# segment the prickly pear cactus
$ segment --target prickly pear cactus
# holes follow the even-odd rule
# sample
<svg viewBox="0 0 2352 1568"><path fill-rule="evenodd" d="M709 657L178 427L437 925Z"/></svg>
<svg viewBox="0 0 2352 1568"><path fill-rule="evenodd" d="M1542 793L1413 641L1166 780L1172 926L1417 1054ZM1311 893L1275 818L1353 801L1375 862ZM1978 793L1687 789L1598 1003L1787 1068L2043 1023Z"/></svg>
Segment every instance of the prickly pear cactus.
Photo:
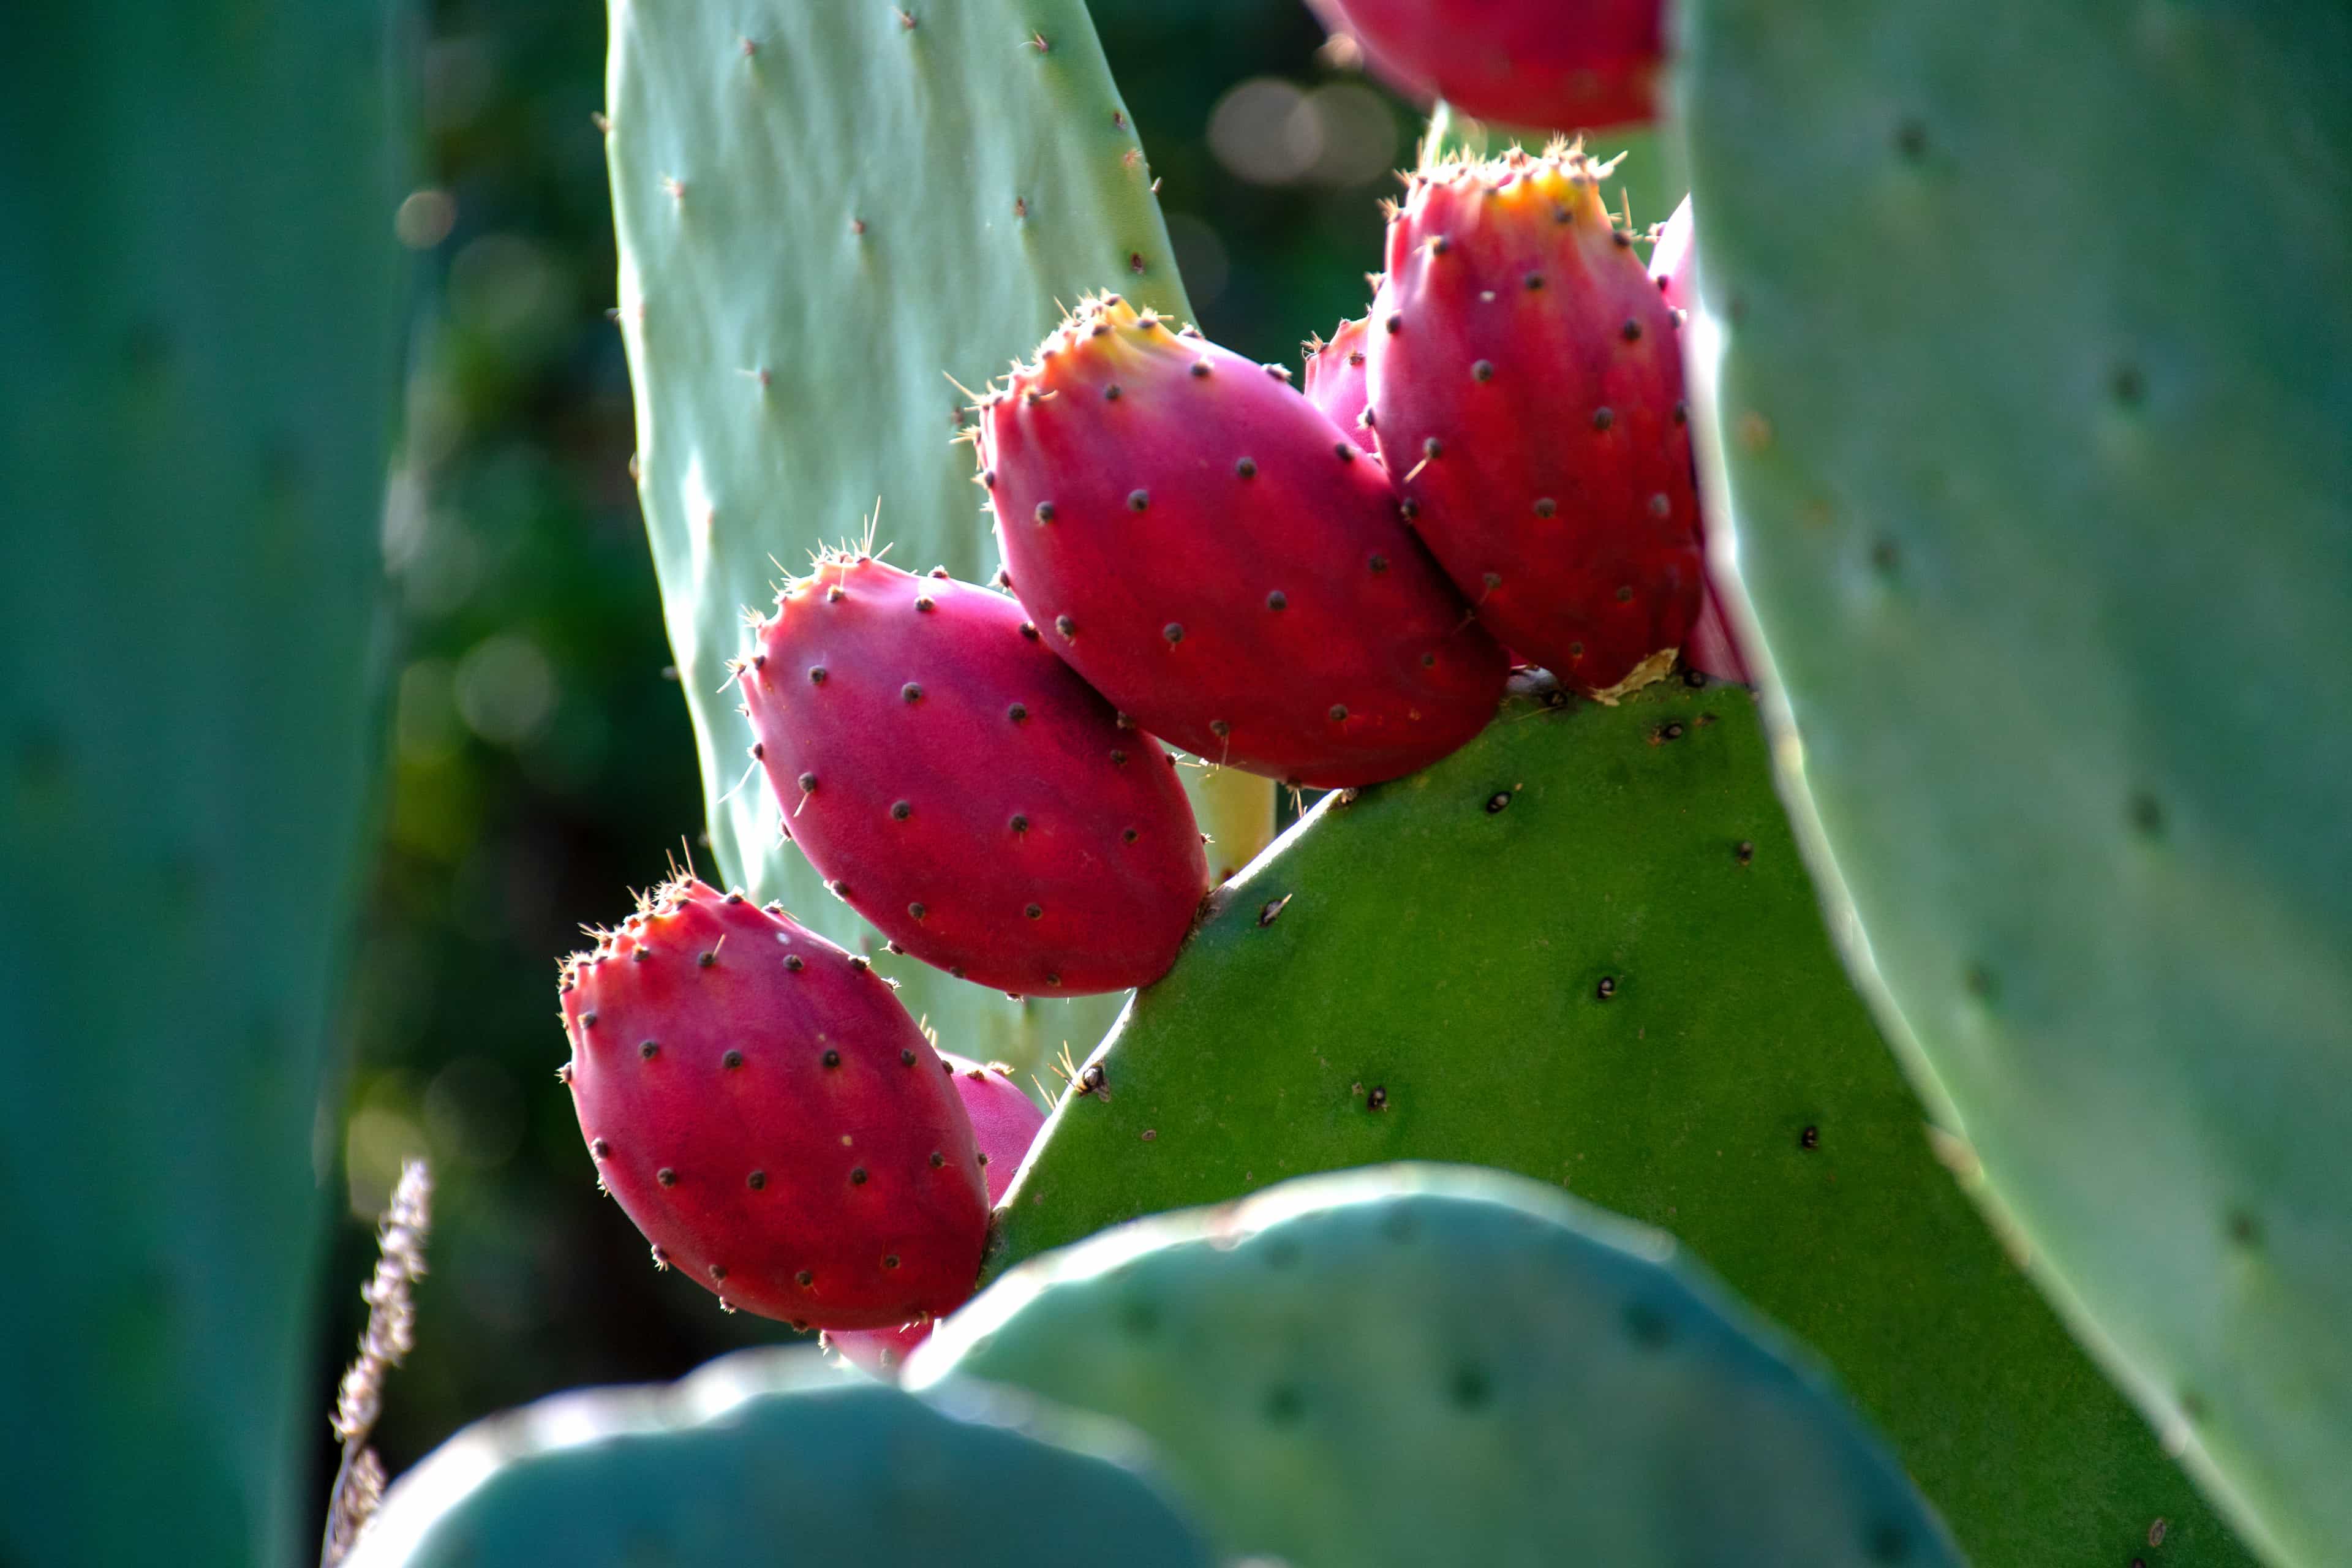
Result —
<svg viewBox="0 0 2352 1568"><path fill-rule="evenodd" d="M1088 1568L1108 1561L1146 1568L1206 1568L1211 1559L1192 1526L1130 1467L1139 1452L1131 1432L1042 1409L1019 1397L974 1392L935 1405L829 1370L813 1351L747 1352L712 1363L677 1386L593 1391L560 1395L461 1432L395 1485L346 1568L475 1568L478 1565L561 1563L575 1568L802 1568L813 1564L921 1568L950 1562L967 1568Z"/></svg>
<svg viewBox="0 0 2352 1568"><path fill-rule="evenodd" d="M1748 689L1674 679L1607 709L1528 687L1475 742L1421 774L1325 802L1225 890L1169 977L1144 992L1055 1111L1000 1216L1000 1265L1150 1213L1232 1199L1287 1175L1402 1159L1503 1165L1675 1234L1746 1300L1821 1353L1977 1559L2051 1567L2128 1559L2160 1517L2176 1549L2209 1564L2248 1561L2146 1429L2014 1270L1932 1154L1917 1105L1839 965L1771 783L1766 743Z"/></svg>
<svg viewBox="0 0 2352 1568"><path fill-rule="evenodd" d="M1849 959L1921 1082L1947 1099L2038 1281L2187 1460L2281 1563L2343 1563L2352 1532L2352 702L2341 678L2352 656L2352 16L2340 4L1938 6L1693 0L1684 79L1704 306L1722 351L1713 405L1717 513L1727 516L1780 699L1782 779L1825 885L1839 896Z"/></svg>
<svg viewBox="0 0 2352 1568"><path fill-rule="evenodd" d="M898 565L985 581L998 565L967 452L952 445L967 399L949 377L974 386L1043 338L1066 303L1106 285L1181 316L1186 306L1138 137L1107 71L1081 0L961 0L953 5L614 0L607 152L621 254L620 315L637 394L637 475L671 635L701 752L713 846L722 874L875 959L956 1050L1030 1063L1063 1041L1093 1039L1116 1012L1116 1000L1014 1003L880 951L880 938L833 899L780 833L780 809L751 767L726 662L746 647L740 612L771 604L776 586L822 542L855 534L873 511ZM1225 771L1192 781L1214 871L1246 861L1271 831L1271 784Z"/></svg>
<svg viewBox="0 0 2352 1568"><path fill-rule="evenodd" d="M7 1089L0 1099L0 1558L20 1564L177 1563L210 1568L286 1563L313 1506L298 1458L324 1436L311 1320L333 1142L328 994L357 883L381 710L380 521L397 363L402 270L393 228L399 168L385 58L390 6L201 2L173 6L37 6L13 13L0 86L0 279L21 302L0 387L0 930Z"/></svg>
<svg viewBox="0 0 2352 1568"><path fill-rule="evenodd" d="M1790 1364L1771 1336L1698 1273L1675 1261L1672 1239L1580 1204L1545 1184L1475 1170L1404 1166L1289 1182L1234 1206L1159 1217L1024 1266L942 1327L909 1366L910 1387L1000 1382L1130 1422L1147 1433L1229 1554L1269 1554L1300 1568L1414 1568L1445 1562L1528 1568L1574 1560L1627 1568L1749 1564L1958 1564L1959 1557L1909 1482L1829 1388Z"/></svg>

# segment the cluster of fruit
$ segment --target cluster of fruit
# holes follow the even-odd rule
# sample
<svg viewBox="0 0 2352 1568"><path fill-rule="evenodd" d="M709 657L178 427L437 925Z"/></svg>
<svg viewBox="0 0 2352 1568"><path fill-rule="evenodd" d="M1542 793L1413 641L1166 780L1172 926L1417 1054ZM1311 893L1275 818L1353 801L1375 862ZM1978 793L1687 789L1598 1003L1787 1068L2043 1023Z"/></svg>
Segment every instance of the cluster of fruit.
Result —
<svg viewBox="0 0 2352 1568"><path fill-rule="evenodd" d="M1074 995L1150 984L1175 961L1211 879L1170 745L1304 788L1367 785L1428 766L1491 721L1513 662L1544 666L1565 686L1606 701L1688 660L1710 673L1743 678L1708 595L1678 346L1688 213L1660 234L1654 278L1600 195L1609 167L1562 143L1543 153L1428 163L1409 179L1368 314L1310 347L1304 385L1112 294L1087 300L976 407L971 438L1005 566L994 588L899 570L870 552L831 552L782 591L733 668L784 830L840 897L905 954L1015 995ZM604 1184L672 1264L734 1306L828 1331L858 1359L885 1365L972 1290L992 1205L1043 1121L1005 1073L941 1055L869 965L790 919L690 879L670 883L563 969L562 1006L574 1053L564 1072Z"/></svg>

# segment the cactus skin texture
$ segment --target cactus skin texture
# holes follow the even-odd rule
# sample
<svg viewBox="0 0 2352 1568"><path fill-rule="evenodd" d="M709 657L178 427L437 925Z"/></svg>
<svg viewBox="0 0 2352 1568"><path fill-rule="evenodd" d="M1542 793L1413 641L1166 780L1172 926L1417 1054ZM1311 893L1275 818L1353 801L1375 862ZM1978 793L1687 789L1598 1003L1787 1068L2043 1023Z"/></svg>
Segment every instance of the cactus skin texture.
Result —
<svg viewBox="0 0 2352 1568"><path fill-rule="evenodd" d="M1443 98L1470 114L1534 127L1570 131L1647 122L1654 114L1663 52L1662 0L1307 0L1328 29L1354 37L1370 68L1393 87L1418 99Z"/></svg>
<svg viewBox="0 0 2352 1568"><path fill-rule="evenodd" d="M405 157L386 57L394 7L191 0L175 5L12 6L0 91L0 275L20 302L0 384L0 978L7 1088L0 1099L0 1559L16 1566L278 1568L293 1561L317 1505L300 1459L323 1436L314 1315L336 1167L340 1053L331 997L366 869L388 660L381 595L384 473L399 390L407 268L393 233Z"/></svg>
<svg viewBox="0 0 2352 1568"><path fill-rule="evenodd" d="M2202 1567L2251 1561L1988 1234L1923 1135L1918 1105L1839 965L1779 802L1752 693L1675 679L1603 708L1526 681L1495 724L1465 750L1411 779L1328 799L1228 887L1169 975L1141 994L1049 1123L998 1215L992 1268L1144 1215L1234 1199L1282 1175L1408 1159L1496 1165L1572 1188L1580 1197L1674 1233L1747 1301L1818 1352L1979 1562L2030 1568L2127 1562L2160 1516L2174 1551Z"/></svg>
<svg viewBox="0 0 2352 1568"><path fill-rule="evenodd" d="M1362 451L1378 454L1371 428L1362 418L1369 403L1366 386L1366 332L1368 321L1381 310L1377 292L1371 310L1366 316L1341 321L1328 342L1317 338L1307 345L1302 385L1306 397L1332 423L1340 427Z"/></svg>
<svg viewBox="0 0 2352 1568"><path fill-rule="evenodd" d="M1506 661L1402 523L1389 479L1274 367L1256 364L1115 295L1087 301L982 408L977 456L1014 590L1050 647L1144 729L1211 760L1312 787L1358 784L1406 773L1457 748L1491 720L1507 674Z"/></svg>
<svg viewBox="0 0 2352 1568"><path fill-rule="evenodd" d="M1002 1198L1045 1121L1043 1113L1001 1063L983 1066L942 1050L939 1054L970 1117L991 1204ZM921 1321L889 1329L828 1332L823 1342L851 1363L875 1376L895 1380L908 1355L931 1332L931 1322Z"/></svg>
<svg viewBox="0 0 2352 1568"><path fill-rule="evenodd" d="M1695 623L1704 574L1675 319L1603 205L1599 185L1608 171L1570 148L1536 156L1515 147L1492 161L1425 163L1387 232L1387 272L1365 367L1378 443L1424 542L1496 637L1582 692L1611 695L1664 673Z"/></svg>
<svg viewBox="0 0 2352 1568"><path fill-rule="evenodd" d="M940 1331L909 1367L909 1387L953 1386L957 1375L1013 1386L1136 1425L1230 1554L1270 1554L1302 1568L1413 1568L1447 1563L1534 1568L1571 1561L1633 1568L1959 1563L1947 1535L1903 1474L1822 1381L1792 1366L1776 1339L1698 1271L1675 1262L1672 1238L1591 1208L1546 1184L1485 1170L1397 1166L1286 1183L1234 1205L1159 1217L1035 1261L1006 1277Z"/></svg>
<svg viewBox="0 0 2352 1568"><path fill-rule="evenodd" d="M1012 599L942 575L916 576L867 555L833 557L782 592L737 677L759 742L755 749L795 841L837 895L913 956L977 984L1022 994L1096 993L1150 984L1171 963L1208 883L1202 845L1172 759L1150 738L1122 730L1111 707L1055 657Z"/></svg>
<svg viewBox="0 0 2352 1568"><path fill-rule="evenodd" d="M979 1263L989 1206L968 1114L928 1039L872 968L777 910L688 879L665 886L593 951L568 960L561 1001L574 1054L565 1074L600 1181L653 1243L656 1265L674 1266L730 1306L808 1327L880 1328L952 1310L969 1296Z"/></svg>
<svg viewBox="0 0 2352 1568"><path fill-rule="evenodd" d="M813 1350L747 1351L713 1362L677 1385L568 1393L467 1427L394 1486L346 1568L476 1568L555 1563L572 1568L933 1568L950 1562L961 1568L1211 1568L1198 1532L1134 1467L1136 1439L1108 1424L1037 1408L1005 1393L928 1402L827 1368Z"/></svg>
<svg viewBox="0 0 2352 1568"><path fill-rule="evenodd" d="M2033 1275L2191 1467L2281 1563L2344 1563L2352 1521L2352 13L2332 0L2257 5L1940 5L1695 0L1685 103L1705 311L1722 345L1710 419L1745 581L1787 730L1781 780L1849 934L1849 959L1919 1080L1948 1099L1983 1172L1983 1196L2030 1252ZM2020 62L2050 62L2063 78L2029 86Z"/></svg>
<svg viewBox="0 0 2352 1568"><path fill-rule="evenodd" d="M726 663L745 650L741 610L771 604L777 582L849 521L876 508L907 565L985 582L997 565L963 452L949 444L962 416L947 372L971 377L1029 350L1082 292L1111 280L1163 310L1186 308L1139 138L1103 61L1081 0L960 0L952 5L809 4L802 0L630 0L612 5L606 145L620 256L619 317L637 400L636 473L671 639L700 751L713 851L725 880L791 908L902 983L904 999L968 1052L1033 1066L1063 1040L1096 1038L1116 1014L1116 1001L1012 1002L894 954L847 909L823 897L821 879L781 836L779 812L764 791L740 786L751 735L734 708ZM1243 863L1271 835L1272 786L1231 772L1188 781L1216 869Z"/></svg>
<svg viewBox="0 0 2352 1568"><path fill-rule="evenodd" d="M1736 594L1737 581L1727 574L1719 582L1715 566L1709 565L1703 585L1701 605L1683 655L1688 667L1719 679L1751 685L1755 679L1741 647L1725 584ZM1650 274L1668 309L1686 315L1696 304L1695 230L1691 201L1685 195L1658 231L1650 261ZM1699 523L1703 541L1707 530L1703 505Z"/></svg>

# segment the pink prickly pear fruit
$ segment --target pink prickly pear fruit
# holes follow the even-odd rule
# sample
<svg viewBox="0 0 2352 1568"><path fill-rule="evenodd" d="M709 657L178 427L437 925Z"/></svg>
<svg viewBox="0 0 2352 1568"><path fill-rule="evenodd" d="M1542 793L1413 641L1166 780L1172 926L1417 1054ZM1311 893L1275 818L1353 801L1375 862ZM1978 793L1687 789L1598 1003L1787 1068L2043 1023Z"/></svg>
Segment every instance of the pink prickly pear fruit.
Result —
<svg viewBox="0 0 2352 1568"><path fill-rule="evenodd" d="M942 575L918 576L867 556L834 555L780 594L775 615L757 627L757 651L736 670L759 744L753 748L783 809L788 832L835 892L908 953L965 979L1015 994L1076 994L1149 984L1171 965L1210 881L1201 837L1171 756L1148 736L1122 728L1115 710L1058 658L1013 599Z"/></svg>
<svg viewBox="0 0 2352 1568"><path fill-rule="evenodd" d="M1307 0L1330 31L1353 38L1369 68L1398 89L1422 100L1442 97L1466 114L1523 126L1571 131L1648 122L1656 114L1656 83L1663 58L1663 0Z"/></svg>
<svg viewBox="0 0 2352 1568"><path fill-rule="evenodd" d="M1000 1064L982 1066L942 1050L940 1055L970 1116L986 1177L991 1204L1000 1202L1045 1119L1044 1114L1011 1078L1010 1069ZM876 1377L895 1380L908 1353L930 1333L930 1321L920 1321L889 1329L830 1332L824 1342L850 1362Z"/></svg>
<svg viewBox="0 0 2352 1568"><path fill-rule="evenodd" d="M977 1278L990 1207L970 1116L928 1038L870 966L782 914L682 878L650 894L627 921L563 964L561 1007L574 1054L563 1072L601 1183L652 1243L657 1266L674 1266L734 1309L826 1330L884 1327L952 1310L970 1295Z"/></svg>
<svg viewBox="0 0 2352 1568"><path fill-rule="evenodd" d="M1317 787L1370 784L1408 773L1457 749L1492 719L1507 673L1504 658L1406 529L1389 477L1290 384L1287 370L1257 364L1114 296L1087 300L980 410L977 451L1013 588L1052 648L1144 729L1215 763Z"/></svg>
<svg viewBox="0 0 2352 1568"><path fill-rule="evenodd" d="M1705 674L1742 684L1754 684L1715 579L1715 568L1710 562L1703 588L1701 606L1683 655L1686 665ZM1649 270L1669 309L1685 313L1696 307L1693 204L1687 195L1657 233ZM1706 525L1701 514L1702 536Z"/></svg>
<svg viewBox="0 0 2352 1568"><path fill-rule="evenodd" d="M1328 342L1318 339L1309 342L1305 363L1304 392L1308 401L1365 452L1377 453L1372 429L1366 418L1368 401L1366 390L1366 328L1369 317L1342 321Z"/></svg>
<svg viewBox="0 0 2352 1568"><path fill-rule="evenodd" d="M1387 313L1372 324L1367 370L1379 445L1424 542L1497 637L1576 689L1606 700L1666 673L1696 620L1703 556L1675 317L1609 216L1597 188L1605 168L1559 144L1539 157L1517 149L1490 163L1441 163L1417 172L1388 232Z"/></svg>

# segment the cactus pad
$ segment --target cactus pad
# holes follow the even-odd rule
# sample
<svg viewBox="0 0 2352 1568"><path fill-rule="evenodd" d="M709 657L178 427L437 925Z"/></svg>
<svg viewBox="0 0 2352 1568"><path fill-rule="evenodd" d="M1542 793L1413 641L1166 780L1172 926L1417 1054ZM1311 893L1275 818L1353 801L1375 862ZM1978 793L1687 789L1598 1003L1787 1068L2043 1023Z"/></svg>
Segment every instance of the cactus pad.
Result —
<svg viewBox="0 0 2352 1568"><path fill-rule="evenodd" d="M1159 1217L1024 1266L940 1328L908 1370L917 1388L956 1375L1019 1387L1133 1423L1149 1436L1229 1552L1274 1554L1299 1568L1404 1568L1450 1563L1526 1568L1573 1560L1632 1568L1747 1564L1952 1564L1959 1560L1908 1482L1831 1391L1794 1367L1712 1283L1668 1262L1675 1244L1529 1180L1486 1172L1412 1166L1307 1178L1227 1207Z"/></svg>
<svg viewBox="0 0 2352 1568"><path fill-rule="evenodd" d="M1778 754L1816 862L1849 905L1847 951L1896 1044L1956 1110L1995 1208L2030 1252L2033 1275L2186 1458L2286 1563L2343 1563L2352 1531L2352 829L2345 781L2352 772L2352 13L2333 0L2272 5L1899 5L1702 0L1687 13L1689 131L1704 307L1718 337L1716 489L1791 727Z"/></svg>
<svg viewBox="0 0 2352 1568"><path fill-rule="evenodd" d="M396 1484L346 1568L486 1568L489 1564L562 1563L576 1568L805 1568L817 1564L905 1568L1088 1568L1109 1560L1139 1568L1206 1568L1210 1559L1192 1531L1154 1489L1113 1457L1134 1450L1133 1436L1094 1421L1059 1419L1018 1399L971 1397L953 1403L965 1420L895 1390L831 1371L812 1350L746 1352L714 1362L676 1386L590 1391L561 1395L464 1430Z"/></svg>
<svg viewBox="0 0 2352 1568"><path fill-rule="evenodd" d="M2059 1567L2128 1557L2156 1518L2203 1563L2247 1562L2150 1434L2016 1272L1930 1152L1918 1106L1838 963L1778 799L1750 692L1675 679L1607 708L1528 689L1472 745L1416 776L1326 801L1226 889L1174 970L1138 1001L1055 1113L999 1218L998 1259L1018 1258L1143 1214L1231 1199L1289 1174L1403 1159L1504 1165L1675 1234L1748 1302L1813 1347L1981 1562Z"/></svg>

